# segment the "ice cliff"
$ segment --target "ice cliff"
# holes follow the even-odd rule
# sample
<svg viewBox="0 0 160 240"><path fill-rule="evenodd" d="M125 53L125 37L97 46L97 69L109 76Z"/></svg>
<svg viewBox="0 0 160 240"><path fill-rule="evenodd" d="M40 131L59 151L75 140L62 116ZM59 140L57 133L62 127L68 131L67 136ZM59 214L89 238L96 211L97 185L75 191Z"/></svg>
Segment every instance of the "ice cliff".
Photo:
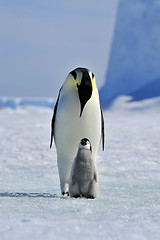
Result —
<svg viewBox="0 0 160 240"><path fill-rule="evenodd" d="M119 0L119 4L118 8L114 34L110 55L106 76L106 81L100 91L100 95L103 107L107 107L118 95L128 95L133 96L133 100L140 100L145 98L149 98L157 96L160 96L160 1L156 0Z"/></svg>

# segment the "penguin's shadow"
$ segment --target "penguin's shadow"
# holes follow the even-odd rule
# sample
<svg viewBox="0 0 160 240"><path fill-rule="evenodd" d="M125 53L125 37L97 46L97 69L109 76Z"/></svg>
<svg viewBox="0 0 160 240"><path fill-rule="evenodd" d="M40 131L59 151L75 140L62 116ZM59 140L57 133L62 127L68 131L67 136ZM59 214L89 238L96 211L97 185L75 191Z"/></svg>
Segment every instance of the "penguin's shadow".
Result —
<svg viewBox="0 0 160 240"><path fill-rule="evenodd" d="M55 198L60 199L67 199L67 196L64 196L55 194L47 193L26 193L14 192L16 193L12 192L14 193L8 192L3 192L5 193L0 193L0 198L2 197L17 198L25 198L23 197L30 198L52 198L57 199Z"/></svg>

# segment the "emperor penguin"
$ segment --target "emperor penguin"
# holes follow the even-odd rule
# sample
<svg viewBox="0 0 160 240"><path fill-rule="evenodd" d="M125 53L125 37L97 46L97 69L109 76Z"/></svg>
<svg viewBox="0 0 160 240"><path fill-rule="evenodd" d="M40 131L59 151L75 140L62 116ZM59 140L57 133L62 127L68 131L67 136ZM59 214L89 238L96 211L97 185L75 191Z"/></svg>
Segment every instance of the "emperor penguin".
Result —
<svg viewBox="0 0 160 240"><path fill-rule="evenodd" d="M56 146L57 156L57 162L59 174L61 190L61 194L68 194L69 188L69 183L71 168L76 155L78 147L80 140L84 138L88 138L92 144L92 157L95 162L97 153L101 139L102 139L102 147L104 151L104 121L103 114L100 102L99 95L94 74L86 68L78 67L69 73L59 91L58 97L55 105L52 119L51 128L51 137L50 148L52 147L53 137Z"/></svg>
<svg viewBox="0 0 160 240"><path fill-rule="evenodd" d="M96 198L98 193L98 187L97 172L94 160L92 158L92 149L90 141L87 138L83 138L80 142L77 155L75 159L74 160L71 171L70 181L69 188L69 196L77 198L78 197L83 196L81 197L92 198Z"/></svg>

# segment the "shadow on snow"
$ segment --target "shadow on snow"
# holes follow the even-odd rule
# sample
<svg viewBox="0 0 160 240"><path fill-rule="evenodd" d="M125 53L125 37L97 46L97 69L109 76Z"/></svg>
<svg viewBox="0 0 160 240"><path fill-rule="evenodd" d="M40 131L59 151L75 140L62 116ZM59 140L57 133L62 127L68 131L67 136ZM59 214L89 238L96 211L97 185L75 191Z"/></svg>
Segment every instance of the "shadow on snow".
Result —
<svg viewBox="0 0 160 240"><path fill-rule="evenodd" d="M67 197L58 195L55 194L45 193L21 193L17 192L13 193L5 192L4 193L0 193L0 197L4 197L19 198L23 197L34 198L55 198L64 199Z"/></svg>

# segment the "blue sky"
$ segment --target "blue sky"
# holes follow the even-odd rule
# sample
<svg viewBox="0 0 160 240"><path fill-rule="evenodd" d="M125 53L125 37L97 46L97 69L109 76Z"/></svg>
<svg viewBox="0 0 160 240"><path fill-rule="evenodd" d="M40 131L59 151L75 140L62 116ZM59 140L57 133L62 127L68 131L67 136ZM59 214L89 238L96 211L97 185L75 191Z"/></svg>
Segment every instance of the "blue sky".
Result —
<svg viewBox="0 0 160 240"><path fill-rule="evenodd" d="M90 68L96 76L98 88L103 84L106 72L108 59L113 35L118 0L109 0L95 1L87 0L75 1L71 0L67 1L62 0L58 1L48 0L44 1L38 0L29 0L25 1L19 0L12 1L6 0L0 0L0 96L41 97L56 97L59 89L63 83L66 76L71 70L79 66Z"/></svg>

